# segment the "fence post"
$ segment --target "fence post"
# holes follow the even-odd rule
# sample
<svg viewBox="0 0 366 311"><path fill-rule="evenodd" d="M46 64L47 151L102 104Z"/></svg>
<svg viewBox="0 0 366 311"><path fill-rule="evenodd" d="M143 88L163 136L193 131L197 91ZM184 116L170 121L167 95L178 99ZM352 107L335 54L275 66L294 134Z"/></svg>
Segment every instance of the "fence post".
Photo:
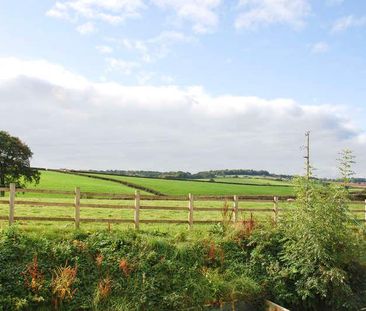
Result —
<svg viewBox="0 0 366 311"><path fill-rule="evenodd" d="M277 223L278 219L278 202L279 200L277 196L275 196L274 199L274 210L273 208L274 214L274 222Z"/></svg>
<svg viewBox="0 0 366 311"><path fill-rule="evenodd" d="M9 225L11 225L14 223L15 209L15 198L16 190L15 183L11 183L10 185L9 200Z"/></svg>
<svg viewBox="0 0 366 311"><path fill-rule="evenodd" d="M80 199L81 195L80 194L80 189L81 188L77 187L75 189L75 203L74 201L75 209L75 228L78 229L80 228Z"/></svg>
<svg viewBox="0 0 366 311"><path fill-rule="evenodd" d="M140 192L141 191L137 190L135 192L135 202L134 219L134 226L137 231L139 228L139 223L140 205Z"/></svg>
<svg viewBox="0 0 366 311"><path fill-rule="evenodd" d="M234 195L233 212L233 221L235 224L238 220L238 213L239 203L238 196L236 195Z"/></svg>
<svg viewBox="0 0 366 311"><path fill-rule="evenodd" d="M366 199L365 201L365 213L364 217L365 219L364 220L366 225Z"/></svg>
<svg viewBox="0 0 366 311"><path fill-rule="evenodd" d="M189 229L191 229L193 225L193 215L194 203L194 199L192 194L190 192L189 197L188 213L188 217Z"/></svg>

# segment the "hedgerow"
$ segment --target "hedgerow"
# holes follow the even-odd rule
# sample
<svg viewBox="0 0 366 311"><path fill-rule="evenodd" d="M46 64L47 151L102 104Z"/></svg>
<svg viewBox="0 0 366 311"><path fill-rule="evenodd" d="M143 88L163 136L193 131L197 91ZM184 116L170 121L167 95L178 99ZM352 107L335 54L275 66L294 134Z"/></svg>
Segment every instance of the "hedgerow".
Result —
<svg viewBox="0 0 366 311"><path fill-rule="evenodd" d="M170 239L128 231L117 234L103 233L75 235L72 239L54 240L31 237L12 228L2 233L0 243L0 310L46 310L52 309L65 310L199 310L208 305L220 304L225 301L244 301L260 310L263 305L264 294L260 286L241 269L236 271L236 252L241 253L241 247L228 241L198 240L188 243L176 243L175 238Z"/></svg>

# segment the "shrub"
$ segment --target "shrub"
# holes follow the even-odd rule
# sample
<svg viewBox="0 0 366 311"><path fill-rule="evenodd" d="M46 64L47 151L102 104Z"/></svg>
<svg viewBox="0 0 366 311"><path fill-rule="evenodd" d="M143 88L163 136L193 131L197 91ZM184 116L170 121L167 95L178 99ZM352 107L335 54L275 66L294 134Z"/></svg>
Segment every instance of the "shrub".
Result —
<svg viewBox="0 0 366 311"><path fill-rule="evenodd" d="M237 269L242 250L240 245L233 241L219 239L207 244L207 239L202 240L198 239L176 245L174 237L163 236L153 233L139 233L127 231L119 234L99 233L88 235L79 235L72 239L48 240L36 237L31 238L11 228L0 235L0 310L48 310L52 309L69 310L201 310L208 303L220 300L241 299L261 305L263 301L260 288L255 281L249 278L243 269ZM222 287L228 287L227 294L223 295L217 291L218 281L212 282L214 273L216 280L221 279ZM260 296L259 302L255 299Z"/></svg>
<svg viewBox="0 0 366 311"><path fill-rule="evenodd" d="M344 187L319 183L315 181L300 178L295 181L297 192L297 200L293 209L277 227L256 230L252 236L248 246L252 248L251 252L250 269L252 275L262 283L277 302L297 310L359 310L363 305L362 299L366 288L365 283L357 278L356 273L365 273L364 269L360 263L360 244L357 236L352 229L349 217L347 191Z"/></svg>

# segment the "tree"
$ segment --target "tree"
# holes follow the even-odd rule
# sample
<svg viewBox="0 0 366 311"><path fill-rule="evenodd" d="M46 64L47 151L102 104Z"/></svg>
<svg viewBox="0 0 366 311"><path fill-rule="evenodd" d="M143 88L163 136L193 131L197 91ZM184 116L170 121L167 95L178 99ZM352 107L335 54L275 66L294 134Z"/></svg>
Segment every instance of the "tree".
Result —
<svg viewBox="0 0 366 311"><path fill-rule="evenodd" d="M343 181L344 186L348 186L352 178L355 174L355 173L352 168L353 164L355 164L355 157L353 154L352 150L346 148L342 150L339 154L340 156L338 160L337 158L338 164L338 166L341 177Z"/></svg>
<svg viewBox="0 0 366 311"><path fill-rule="evenodd" d="M11 183L16 183L18 187L22 187L27 183L31 183L33 182L38 183L40 178L40 174L37 170L30 167L30 160L33 154L29 147L18 138L11 135L4 131L0 131L0 187L8 186ZM0 191L0 196L4 196L4 193Z"/></svg>

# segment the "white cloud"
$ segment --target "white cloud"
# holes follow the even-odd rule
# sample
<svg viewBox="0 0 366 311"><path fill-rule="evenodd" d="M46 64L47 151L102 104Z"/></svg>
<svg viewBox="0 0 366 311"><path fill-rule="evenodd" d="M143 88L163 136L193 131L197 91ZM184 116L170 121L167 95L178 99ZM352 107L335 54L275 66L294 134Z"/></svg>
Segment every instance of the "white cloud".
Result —
<svg viewBox="0 0 366 311"><path fill-rule="evenodd" d="M111 57L106 59L108 66L108 70L111 71L117 71L121 72L126 75L129 75L135 72L135 70L141 66L139 63L132 61L126 61L122 59L111 58Z"/></svg>
<svg viewBox="0 0 366 311"><path fill-rule="evenodd" d="M193 31L197 33L206 33L211 31L215 29L218 23L218 9L221 3L221 0L151 0L156 6L166 9L170 9L174 11L178 19L187 21L193 23L192 26Z"/></svg>
<svg viewBox="0 0 366 311"><path fill-rule="evenodd" d="M140 16L140 12L145 6L142 0L74 0L68 1L57 1L51 9L46 14L47 16L69 20L76 20L80 18L85 18L91 20L100 20L112 24L118 24L129 18L135 18Z"/></svg>
<svg viewBox="0 0 366 311"><path fill-rule="evenodd" d="M156 61L165 57L169 54L173 45L189 43L195 42L194 38L183 33L175 31L163 31L157 36L148 39L142 40L137 40L125 39L127 38L121 40L117 39L112 39L111 41L119 43L124 48L131 51L139 53L140 57L142 61L148 63Z"/></svg>
<svg viewBox="0 0 366 311"><path fill-rule="evenodd" d="M323 42L317 42L311 46L311 53L316 54L322 54L328 52L330 48L328 44L329 43Z"/></svg>
<svg viewBox="0 0 366 311"><path fill-rule="evenodd" d="M65 1L57 1L50 10L46 11L46 15L51 17L73 21L77 20L81 18L91 20L98 20L112 24L118 24L128 19L140 17L143 10L147 8L151 4L159 8L173 11L178 21L186 21L192 24L193 31L197 33L206 33L215 29L218 23L218 15L217 11L220 4L221 0L129 0L67 0Z"/></svg>
<svg viewBox="0 0 366 311"><path fill-rule="evenodd" d="M352 16L354 15L348 15L350 16L345 16L339 19L333 24L332 31L334 33L346 31L348 28L361 27L365 27L366 25L366 16L358 17Z"/></svg>
<svg viewBox="0 0 366 311"><path fill-rule="evenodd" d="M97 51L101 53L102 54L109 54L113 53L113 48L109 46L103 45L98 45L100 46L96 46Z"/></svg>
<svg viewBox="0 0 366 311"><path fill-rule="evenodd" d="M236 28L241 29L252 29L273 24L287 24L293 27L298 28L303 27L305 23L304 20L306 16L310 13L310 5L308 0L239 0L239 7L243 10L236 19L235 24Z"/></svg>
<svg viewBox="0 0 366 311"><path fill-rule="evenodd" d="M194 170L222 168L254 168L286 173L301 172L303 164L302 154L299 147L302 143L304 130L312 130L313 160L319 174L332 174L338 151L346 146L355 150L359 164L365 161L364 150L366 146L365 134L353 123L351 112L345 107L302 105L291 99L267 99L255 97L224 95L213 96L200 87L158 86L127 86L116 83L92 82L57 65L42 61L27 61L14 58L0 58L0 115L16 115L16 122L11 118L3 118L1 127L26 141L35 153L33 165L50 167L89 168L151 169L168 170L173 169ZM357 171L362 175L366 175L365 167L358 167Z"/></svg>
<svg viewBox="0 0 366 311"><path fill-rule="evenodd" d="M90 34L96 32L96 29L93 23L89 22L82 24L77 27L76 29L80 34L85 35Z"/></svg>

